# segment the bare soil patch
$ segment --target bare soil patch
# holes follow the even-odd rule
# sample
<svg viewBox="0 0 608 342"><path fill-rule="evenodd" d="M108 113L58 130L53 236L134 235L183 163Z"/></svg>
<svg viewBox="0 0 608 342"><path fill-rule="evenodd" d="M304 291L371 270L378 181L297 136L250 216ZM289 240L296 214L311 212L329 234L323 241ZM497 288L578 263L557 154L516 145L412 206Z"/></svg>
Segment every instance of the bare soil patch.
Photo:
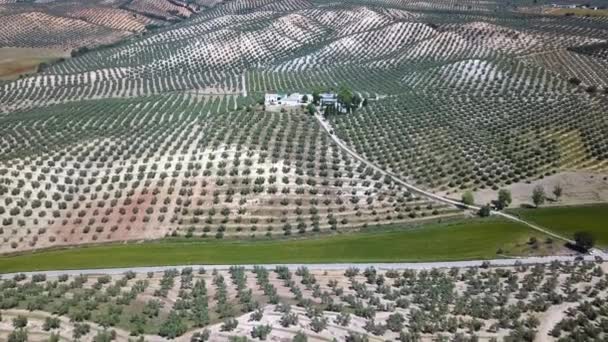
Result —
<svg viewBox="0 0 608 342"><path fill-rule="evenodd" d="M512 207L518 207L522 205L530 205L532 202L531 196L534 188L539 185L544 188L548 199L545 205L572 205L608 202L608 174L590 172L578 171L576 172L563 172L535 181L527 183L517 183L504 187L511 191L513 200ZM490 189L484 189L474 193L476 203L485 204L497 199L497 191ZM554 201L553 189L558 185L562 187L563 193L559 201Z"/></svg>
<svg viewBox="0 0 608 342"><path fill-rule="evenodd" d="M47 63L62 58L69 57L69 53L59 49L33 48L21 48L5 47L0 49L0 80L11 80L16 79L23 75L27 75L35 73L38 67L41 63Z"/></svg>

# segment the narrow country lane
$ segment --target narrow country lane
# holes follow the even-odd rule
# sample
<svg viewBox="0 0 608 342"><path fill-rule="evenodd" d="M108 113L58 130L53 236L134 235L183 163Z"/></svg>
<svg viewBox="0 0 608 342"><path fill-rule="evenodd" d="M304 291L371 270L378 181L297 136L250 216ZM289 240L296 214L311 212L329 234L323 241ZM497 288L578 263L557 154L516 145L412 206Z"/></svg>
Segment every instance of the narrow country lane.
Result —
<svg viewBox="0 0 608 342"><path fill-rule="evenodd" d="M562 262L580 260L580 257L572 256L546 256L543 257L507 258L503 259L433 262L388 263L335 263L313 264L255 264L237 265L248 269L252 269L256 266L261 266L271 269L277 266L284 266L294 271L301 267L306 267L316 270L345 270L355 267L361 269L372 267L380 270L399 269L428 270L435 268L468 267L478 267L486 263L492 266L513 266L517 264L543 264L550 263L554 261ZM207 270L226 270L235 265L169 265L167 266L133 267L123 268L87 269L41 271L8 273L0 275L3 278L8 278L21 273L27 275L40 274L44 274L50 277L57 276L63 274L71 275L88 274L111 274L109 275L121 274L131 271L138 273L157 272L161 272L171 269L175 269L180 270L184 268L190 267L194 269L203 268ZM596 261L595 256L588 255L583 257L583 260L590 261Z"/></svg>

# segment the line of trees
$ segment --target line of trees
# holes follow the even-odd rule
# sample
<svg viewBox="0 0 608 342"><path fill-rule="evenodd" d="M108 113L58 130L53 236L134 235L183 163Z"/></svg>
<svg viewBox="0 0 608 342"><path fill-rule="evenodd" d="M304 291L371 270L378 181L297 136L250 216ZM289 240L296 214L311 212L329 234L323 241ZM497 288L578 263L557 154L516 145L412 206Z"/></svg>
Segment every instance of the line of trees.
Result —
<svg viewBox="0 0 608 342"><path fill-rule="evenodd" d="M497 199L491 202L495 210L502 210L510 206L512 202L512 195L509 189L500 189L497 195ZM544 188L542 185L538 185L533 188L531 197L533 204L538 208L546 202L547 196ZM461 197L461 202L467 205L474 205L475 201L474 194L470 191L465 191ZM562 185L558 184L554 186L552 193L553 193L555 201L559 201L563 194L563 190ZM492 206L486 204L487 209L491 209ZM485 216L481 211L479 216ZM485 209L484 213L488 211Z"/></svg>

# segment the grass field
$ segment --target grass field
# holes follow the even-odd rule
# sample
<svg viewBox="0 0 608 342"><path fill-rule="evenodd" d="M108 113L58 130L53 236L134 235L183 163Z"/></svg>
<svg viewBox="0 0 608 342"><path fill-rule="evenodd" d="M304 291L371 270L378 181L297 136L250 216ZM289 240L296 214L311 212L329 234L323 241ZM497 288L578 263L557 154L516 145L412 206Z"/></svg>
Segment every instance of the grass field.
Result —
<svg viewBox="0 0 608 342"><path fill-rule="evenodd" d="M168 240L139 244L94 246L41 252L0 258L0 272L34 271L40 270L148 266L155 265L285 263L381 262L455 260L496 258L498 248L509 254L520 254L529 252L526 242L532 235L542 242L544 237L522 225L498 219L475 220L436 224L417 229L399 230L395 227L386 227L382 232L356 233L319 238L282 241L253 242L209 241L174 241ZM543 244L536 252L541 254L547 246Z"/></svg>
<svg viewBox="0 0 608 342"><path fill-rule="evenodd" d="M518 209L513 211L524 218L565 236L572 237L576 231L587 231L594 235L597 245L604 246L608 246L608 204L600 204L596 205L555 207L534 209Z"/></svg>

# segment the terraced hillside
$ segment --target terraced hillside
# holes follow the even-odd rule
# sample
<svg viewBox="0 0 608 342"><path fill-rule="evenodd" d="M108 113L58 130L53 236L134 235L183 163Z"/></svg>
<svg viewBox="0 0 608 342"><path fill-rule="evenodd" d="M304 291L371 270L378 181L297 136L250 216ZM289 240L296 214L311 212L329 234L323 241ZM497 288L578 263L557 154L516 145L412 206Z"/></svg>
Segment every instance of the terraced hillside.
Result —
<svg viewBox="0 0 608 342"><path fill-rule="evenodd" d="M99 46L116 44L133 35L144 34L152 29L162 27L183 20L204 9L207 5L197 1L163 0L139 2L131 0L127 1L97 1L44 0L46 1L0 1L0 79L13 79L32 73L46 65Z"/></svg>
<svg viewBox="0 0 608 342"><path fill-rule="evenodd" d="M323 341L334 338L339 341L395 340L406 341L573 341L605 338L607 276L605 263L555 262L547 265L520 265L513 267L481 267L420 270L399 269L383 270L373 268L340 270L278 267L271 269L260 267L250 269L234 266L228 269L208 270L195 268L171 269L161 272L83 275L18 274L0 282L0 301L3 319L0 323L0 339L9 340L25 336L33 340L125 341L130 340L163 341L171 340L182 341Z"/></svg>
<svg viewBox="0 0 608 342"><path fill-rule="evenodd" d="M182 20L203 9L202 5L194 1L188 2L160 0L146 2L141 4L136 1L89 1L85 3L66 0L52 0L50 1L32 1L0 2L0 17L2 21L2 32L0 36L0 47L17 47L75 49L83 46L92 47L99 44L114 43L134 33L140 33L151 27L165 26L169 23Z"/></svg>
<svg viewBox="0 0 608 342"><path fill-rule="evenodd" d="M393 180L357 161L333 142L314 118L298 108L281 112L268 112L258 103L266 92L310 92L347 86L365 99L365 106L352 113L328 116L336 135L367 159L417 186L455 196L464 189L492 189L533 180L567 170L606 174L608 166L607 74L603 70L608 27L602 19L521 14L496 1L347 1L327 3L304 0L232 0L224 3L160 1L113 3L116 10L73 9L75 18L86 16L99 30L137 31L139 27L117 11L135 11L147 23L190 15L188 19L103 49L97 49L53 65L35 75L0 84L0 253L61 245L164 237L168 234L199 237L295 235L326 230L339 230L392 222L410 223L461 215L459 211L397 186ZM27 42L47 39L30 32L12 32L9 37ZM25 16L4 7L3 16Z"/></svg>

